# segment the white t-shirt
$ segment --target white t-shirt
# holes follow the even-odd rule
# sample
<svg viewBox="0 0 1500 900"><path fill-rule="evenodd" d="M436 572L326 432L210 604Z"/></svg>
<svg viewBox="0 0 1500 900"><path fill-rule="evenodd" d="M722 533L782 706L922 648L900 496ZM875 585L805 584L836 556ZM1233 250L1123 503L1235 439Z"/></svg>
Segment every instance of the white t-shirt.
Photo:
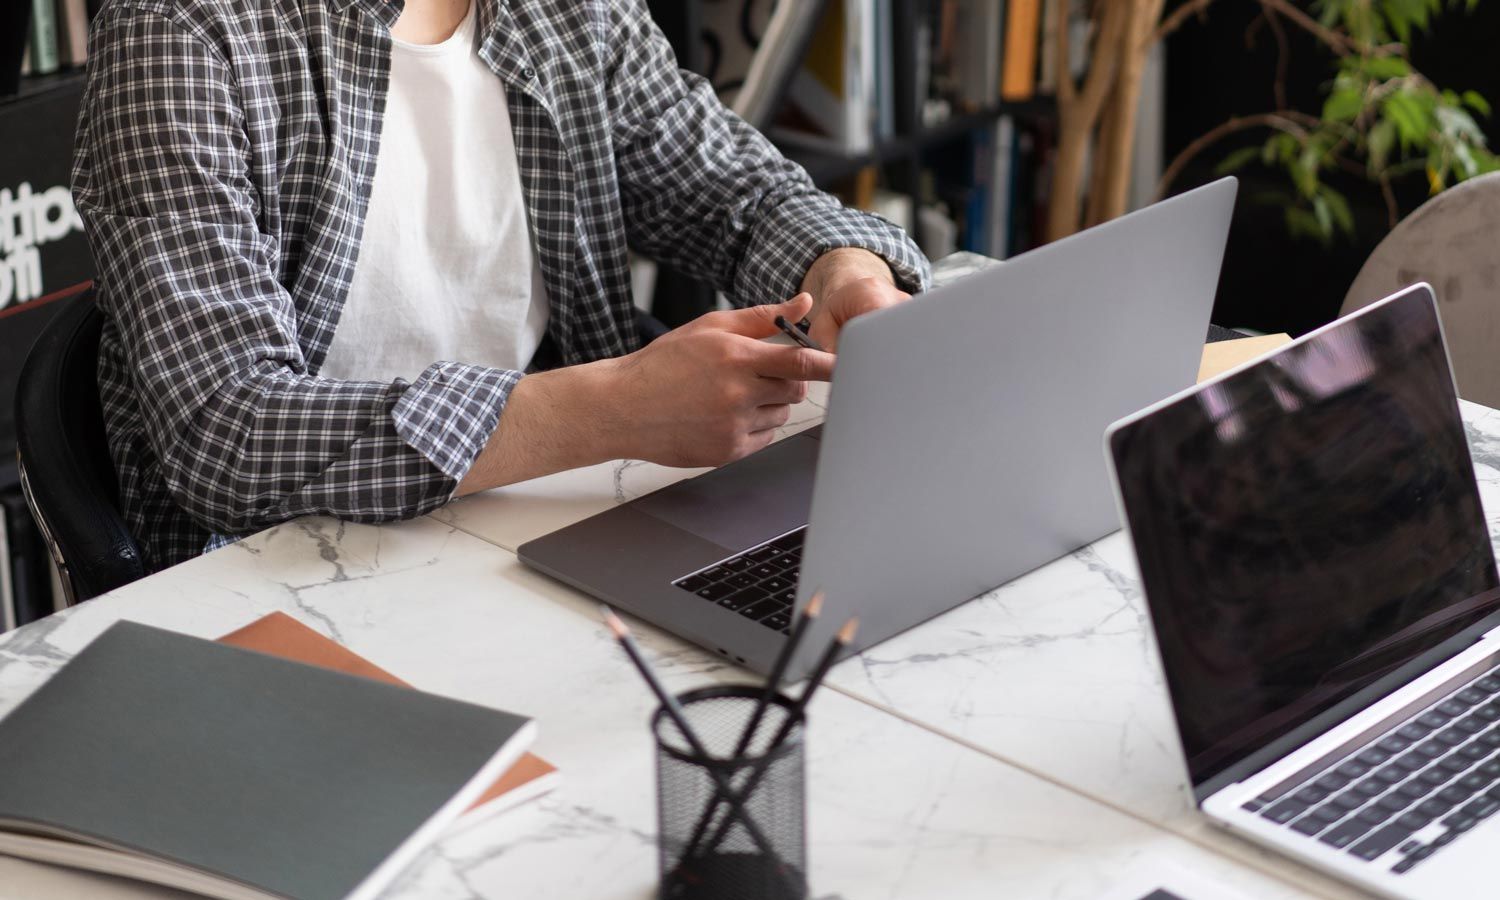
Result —
<svg viewBox="0 0 1500 900"><path fill-rule="evenodd" d="M478 56L474 4L453 37L436 45L417 45L393 39L389 89L378 158L361 247L348 296L320 374L330 378L367 381L413 380L434 362L449 361L524 370L546 331L548 302L530 232L503 83Z"/></svg>

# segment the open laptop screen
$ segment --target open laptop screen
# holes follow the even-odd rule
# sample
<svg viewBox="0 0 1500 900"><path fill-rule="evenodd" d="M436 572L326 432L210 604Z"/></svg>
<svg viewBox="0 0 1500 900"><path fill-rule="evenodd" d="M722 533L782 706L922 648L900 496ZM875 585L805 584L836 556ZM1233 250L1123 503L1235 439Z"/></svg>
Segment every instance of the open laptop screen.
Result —
<svg viewBox="0 0 1500 900"><path fill-rule="evenodd" d="M1111 442L1119 486L1193 783L1201 782L1493 611L1492 599L1477 596L1497 586L1495 565L1431 292L1421 286L1303 339L1257 365L1219 380L1115 430Z"/></svg>

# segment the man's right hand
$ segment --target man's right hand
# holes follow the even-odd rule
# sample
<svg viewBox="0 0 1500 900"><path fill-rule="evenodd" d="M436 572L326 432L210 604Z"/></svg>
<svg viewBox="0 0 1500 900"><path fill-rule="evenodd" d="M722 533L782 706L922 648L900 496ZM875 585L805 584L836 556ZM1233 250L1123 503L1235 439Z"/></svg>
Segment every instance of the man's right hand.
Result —
<svg viewBox="0 0 1500 900"><path fill-rule="evenodd" d="M672 466L717 466L739 459L772 443L776 429L788 421L791 405L806 398L808 381L830 381L835 359L832 354L789 345L766 343L760 339L779 333L773 321L778 315L797 322L810 312L813 297L803 293L785 303L709 313L661 337L639 351L617 360L619 416L611 422L626 451L622 455Z"/></svg>
<svg viewBox="0 0 1500 900"><path fill-rule="evenodd" d="M458 486L457 496L618 458L639 459L677 467L723 465L766 447L789 417L791 405L805 399L808 381L830 381L835 360L834 354L760 340L780 332L773 323L778 314L797 322L811 310L813 299L805 293L785 303L710 313L661 337L629 356L527 375L514 388L494 434Z"/></svg>

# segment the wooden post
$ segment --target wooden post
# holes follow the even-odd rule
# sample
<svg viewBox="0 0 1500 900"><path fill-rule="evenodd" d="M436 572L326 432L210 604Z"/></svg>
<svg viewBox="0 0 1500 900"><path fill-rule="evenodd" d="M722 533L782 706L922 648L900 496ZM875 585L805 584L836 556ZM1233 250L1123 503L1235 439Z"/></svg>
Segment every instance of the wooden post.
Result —
<svg viewBox="0 0 1500 900"><path fill-rule="evenodd" d="M1049 0L1063 5L1056 37L1058 42L1057 67L1059 136L1048 216L1047 240L1055 240L1077 231L1080 223L1083 171L1089 148L1119 67L1122 39L1138 0L1096 0L1092 14L1096 27L1088 71L1081 86L1074 82L1071 73L1067 0Z"/></svg>
<svg viewBox="0 0 1500 900"><path fill-rule="evenodd" d="M1126 213L1132 166L1137 116L1144 70L1155 40L1155 32L1164 7L1164 0L1129 0L1128 21L1122 32L1118 74L1111 89L1095 145L1094 166L1085 225L1099 224Z"/></svg>

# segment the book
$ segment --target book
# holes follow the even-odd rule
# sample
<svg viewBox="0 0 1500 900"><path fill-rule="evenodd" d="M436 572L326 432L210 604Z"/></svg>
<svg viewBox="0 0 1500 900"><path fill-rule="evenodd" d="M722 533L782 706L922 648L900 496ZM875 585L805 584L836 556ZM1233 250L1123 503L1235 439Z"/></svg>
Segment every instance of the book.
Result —
<svg viewBox="0 0 1500 900"><path fill-rule="evenodd" d="M895 48L894 19L894 0L875 0L874 14L876 43L874 50L874 76L875 134L882 142L893 138L896 132L895 123L895 105L896 99L894 65Z"/></svg>
<svg viewBox="0 0 1500 900"><path fill-rule="evenodd" d="M1056 94L1058 87L1058 32L1062 26L1063 9L1068 0L1044 0L1044 6L1040 41L1039 70L1036 88L1038 92L1047 95Z"/></svg>
<svg viewBox="0 0 1500 900"><path fill-rule="evenodd" d="M0 853L140 879L225 900L367 900L379 893L520 757L535 735L534 723L520 716L131 622L116 622L0 721Z"/></svg>
<svg viewBox="0 0 1500 900"><path fill-rule="evenodd" d="M893 45L892 49L894 126L898 134L914 134L920 132L922 125L922 112L930 91L932 24L933 5L923 0L903 0L892 5Z"/></svg>
<svg viewBox="0 0 1500 900"><path fill-rule="evenodd" d="M710 52L710 78L723 101L737 114L758 129L768 126L802 61L824 5L824 0L781 0L773 5L768 18L762 21L754 14L767 5L749 0L708 4L704 10L704 41Z"/></svg>
<svg viewBox="0 0 1500 900"><path fill-rule="evenodd" d="M58 39L61 61L64 65L75 66L83 66L87 59L87 42L90 14L86 0L56 0L59 19L59 34Z"/></svg>
<svg viewBox="0 0 1500 900"><path fill-rule="evenodd" d="M7 3L0 3L0 97L11 95L18 91L29 39L31 3L11 1Z"/></svg>
<svg viewBox="0 0 1500 900"><path fill-rule="evenodd" d="M1015 224L1017 144L1019 137L1014 120L1009 116L1000 116L993 127L990 187L986 217L984 254L997 259L1004 259L1010 257Z"/></svg>
<svg viewBox="0 0 1500 900"><path fill-rule="evenodd" d="M55 0L32 0L33 4L29 51L30 72L40 75L54 73L59 67L59 60Z"/></svg>
<svg viewBox="0 0 1500 900"><path fill-rule="evenodd" d="M874 96L877 71L873 50L877 40L873 0L828 0L809 43L802 67L793 77L784 108L772 134L781 143L819 151L855 155L872 151L876 113Z"/></svg>
<svg viewBox="0 0 1500 900"><path fill-rule="evenodd" d="M349 674L410 688L411 685L292 617L280 612L273 612L237 630L219 638L219 642ZM544 794L555 786L559 778L556 767L528 751L477 799L448 830L452 831L467 828L502 811Z"/></svg>
<svg viewBox="0 0 1500 900"><path fill-rule="evenodd" d="M1023 101L1035 96L1036 86L1042 0L1008 0L1001 92L1002 99L1009 101Z"/></svg>
<svg viewBox="0 0 1500 900"><path fill-rule="evenodd" d="M971 111L981 110L995 104L1001 79L1001 52L1005 10L1005 0L965 0L961 10L961 28L959 84L958 100L961 107Z"/></svg>

